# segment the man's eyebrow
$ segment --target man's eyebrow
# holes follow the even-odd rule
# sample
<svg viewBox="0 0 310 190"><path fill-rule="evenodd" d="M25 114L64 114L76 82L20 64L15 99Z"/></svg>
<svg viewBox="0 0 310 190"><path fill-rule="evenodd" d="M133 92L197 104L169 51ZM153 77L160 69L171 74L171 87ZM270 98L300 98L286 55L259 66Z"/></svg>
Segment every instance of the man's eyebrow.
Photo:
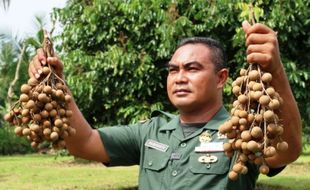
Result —
<svg viewBox="0 0 310 190"><path fill-rule="evenodd" d="M184 64L184 67L188 67L193 66L191 65L197 66L201 68L204 66L199 62L197 61L190 61L192 62L188 62ZM171 62L169 62L165 65L168 67L178 67L178 65Z"/></svg>
<svg viewBox="0 0 310 190"><path fill-rule="evenodd" d="M188 62L184 64L184 67L196 66L200 68L204 67L203 66L200 62L196 61L190 61L192 62Z"/></svg>
<svg viewBox="0 0 310 190"><path fill-rule="evenodd" d="M166 67L178 67L178 65L171 62L167 62L166 65Z"/></svg>

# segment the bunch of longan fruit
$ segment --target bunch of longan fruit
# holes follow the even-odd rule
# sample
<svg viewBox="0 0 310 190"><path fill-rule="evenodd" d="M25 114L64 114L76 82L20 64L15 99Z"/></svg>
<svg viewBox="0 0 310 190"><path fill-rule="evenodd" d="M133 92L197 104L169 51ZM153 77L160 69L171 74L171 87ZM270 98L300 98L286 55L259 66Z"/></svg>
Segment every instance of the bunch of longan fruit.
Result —
<svg viewBox="0 0 310 190"><path fill-rule="evenodd" d="M22 85L20 90L21 92L19 99L13 106L12 104L10 111L4 117L5 120L15 126L15 133L19 136L25 136L31 143L32 147L37 148L42 142L49 142L55 150L56 149L65 148L65 141L64 140L67 136L75 134L75 129L70 126L69 119L72 115L72 111L68 109L68 104L72 99L71 95L69 95L65 82L56 74L52 66L51 67L48 63L47 66L42 66L42 73L39 79L34 78L30 78L27 83ZM43 49L47 57L54 56L54 53L51 41L46 32L45 32L43 44Z"/></svg>
<svg viewBox="0 0 310 190"><path fill-rule="evenodd" d="M238 174L245 174L249 171L245 163L250 162L259 166L260 173L265 174L269 174L269 169L265 159L274 156L279 151L283 151L287 150L288 146L287 142L283 141L281 137L283 133L283 127L280 123L277 113L283 101L280 96L270 84L272 80L272 75L267 72L263 72L258 64L251 63L247 69L240 69L240 75L232 84L232 93L236 96L236 100L234 101L230 119L220 126L219 131L227 136L228 142L224 144L224 151L227 156L232 157L236 153L233 167L228 176L231 180L235 180L238 178Z"/></svg>

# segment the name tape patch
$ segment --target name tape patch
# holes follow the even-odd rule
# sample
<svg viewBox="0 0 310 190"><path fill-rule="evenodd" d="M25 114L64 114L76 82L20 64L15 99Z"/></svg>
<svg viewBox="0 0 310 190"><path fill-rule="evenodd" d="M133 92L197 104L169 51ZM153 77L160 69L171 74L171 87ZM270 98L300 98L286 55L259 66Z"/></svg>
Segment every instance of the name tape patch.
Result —
<svg viewBox="0 0 310 190"><path fill-rule="evenodd" d="M169 147L168 145L161 143L151 139L149 139L145 142L145 146L148 147L158 150L162 152L166 152Z"/></svg>

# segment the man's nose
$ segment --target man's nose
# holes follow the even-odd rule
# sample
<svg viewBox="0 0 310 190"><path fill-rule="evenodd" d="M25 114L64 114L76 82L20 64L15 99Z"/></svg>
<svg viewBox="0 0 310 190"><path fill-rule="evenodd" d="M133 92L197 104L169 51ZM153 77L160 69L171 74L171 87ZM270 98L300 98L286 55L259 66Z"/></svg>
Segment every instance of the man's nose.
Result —
<svg viewBox="0 0 310 190"><path fill-rule="evenodd" d="M177 75L176 78L175 82L178 83L183 83L188 81L188 79L186 75L186 72L184 70L180 70Z"/></svg>

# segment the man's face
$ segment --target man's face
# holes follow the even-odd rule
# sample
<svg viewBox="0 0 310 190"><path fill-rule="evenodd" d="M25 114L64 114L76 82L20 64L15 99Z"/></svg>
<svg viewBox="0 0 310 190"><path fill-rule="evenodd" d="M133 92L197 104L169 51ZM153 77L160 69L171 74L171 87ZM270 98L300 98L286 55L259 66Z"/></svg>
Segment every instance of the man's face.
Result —
<svg viewBox="0 0 310 190"><path fill-rule="evenodd" d="M218 92L222 90L223 84L220 84L219 79L218 73L215 71L215 67L211 60L210 50L206 46L202 44L187 44L177 49L170 61L168 65L167 89L169 98L173 105L178 108L182 112L189 112L205 108L211 105L217 100L221 93Z"/></svg>

